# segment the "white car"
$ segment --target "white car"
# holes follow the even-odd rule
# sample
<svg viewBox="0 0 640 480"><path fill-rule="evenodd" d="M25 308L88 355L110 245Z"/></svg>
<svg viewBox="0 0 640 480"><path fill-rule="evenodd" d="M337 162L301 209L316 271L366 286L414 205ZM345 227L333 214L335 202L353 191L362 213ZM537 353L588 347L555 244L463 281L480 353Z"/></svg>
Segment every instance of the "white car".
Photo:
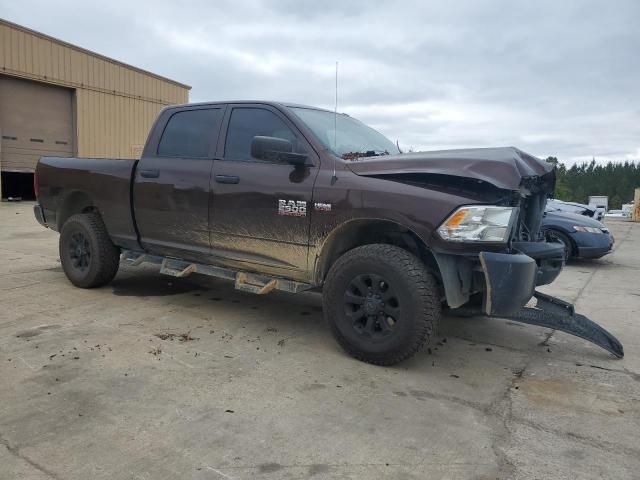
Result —
<svg viewBox="0 0 640 480"><path fill-rule="evenodd" d="M577 214L587 216L599 221L603 220L604 214L604 209L596 209L587 205L574 202L568 202L555 199L551 199L547 201L547 211L559 211Z"/></svg>
<svg viewBox="0 0 640 480"><path fill-rule="evenodd" d="M605 218L626 218L626 216L623 210L615 209L611 210L610 210L605 214Z"/></svg>

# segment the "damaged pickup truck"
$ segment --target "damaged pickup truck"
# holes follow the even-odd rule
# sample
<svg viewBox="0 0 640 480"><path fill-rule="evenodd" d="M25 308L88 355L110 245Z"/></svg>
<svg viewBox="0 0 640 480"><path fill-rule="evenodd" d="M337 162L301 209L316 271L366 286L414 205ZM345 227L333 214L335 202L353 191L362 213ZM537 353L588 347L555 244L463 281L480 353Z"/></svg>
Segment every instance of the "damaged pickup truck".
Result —
<svg viewBox="0 0 640 480"><path fill-rule="evenodd" d="M552 283L563 267L563 244L545 242L540 227L547 198L554 191L555 173L550 165L515 148L471 149L404 154L381 134L349 116L311 107L271 102L231 102L170 106L161 112L150 133L140 160L42 157L34 174L38 201L34 211L39 223L60 232L59 250L63 269L72 284L85 289L105 285L116 275L120 262L136 265L145 262L159 264L161 273L181 277L195 272L233 280L237 289L262 294L277 289L293 292L322 290L324 315L338 343L355 358L378 365L392 365L413 355L433 337L443 308L460 313L494 316L565 331L593 342L621 358L623 346L605 330L574 311L572 305L535 291L536 286Z"/></svg>

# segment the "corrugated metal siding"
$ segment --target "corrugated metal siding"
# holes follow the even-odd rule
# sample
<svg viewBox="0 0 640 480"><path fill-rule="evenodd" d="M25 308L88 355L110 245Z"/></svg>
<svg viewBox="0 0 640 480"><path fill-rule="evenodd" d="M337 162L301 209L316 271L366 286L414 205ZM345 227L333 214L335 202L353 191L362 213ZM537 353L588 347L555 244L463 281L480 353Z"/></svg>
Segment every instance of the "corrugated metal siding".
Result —
<svg viewBox="0 0 640 480"><path fill-rule="evenodd" d="M171 104L188 102L189 87L181 84L118 62L2 20L0 21L0 73L68 87L75 88L77 146L78 156L135 158L139 155L153 121L162 107Z"/></svg>
<svg viewBox="0 0 640 480"><path fill-rule="evenodd" d="M99 157L138 158L150 127L155 119L162 105L131 98L115 96L90 90L78 89L76 94L77 114L78 152L91 152L79 156L96 156L96 152Z"/></svg>

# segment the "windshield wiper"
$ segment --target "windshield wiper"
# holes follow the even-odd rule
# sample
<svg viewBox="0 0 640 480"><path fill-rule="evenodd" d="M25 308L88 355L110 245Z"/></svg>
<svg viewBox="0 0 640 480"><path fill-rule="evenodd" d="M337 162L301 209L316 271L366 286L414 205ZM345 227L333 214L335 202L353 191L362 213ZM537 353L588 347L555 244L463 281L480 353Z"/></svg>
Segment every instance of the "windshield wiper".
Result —
<svg viewBox="0 0 640 480"><path fill-rule="evenodd" d="M389 151L373 150L367 150L369 151L355 152L348 152L343 154L341 158L345 160L356 160L360 158L367 157L373 157L380 156L389 155Z"/></svg>

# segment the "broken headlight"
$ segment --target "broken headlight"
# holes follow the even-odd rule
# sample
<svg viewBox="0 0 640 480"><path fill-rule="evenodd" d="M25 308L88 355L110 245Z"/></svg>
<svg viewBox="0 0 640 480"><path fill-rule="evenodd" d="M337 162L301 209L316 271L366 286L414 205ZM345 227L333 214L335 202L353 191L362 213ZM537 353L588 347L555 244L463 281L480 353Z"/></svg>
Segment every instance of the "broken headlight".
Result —
<svg viewBox="0 0 640 480"><path fill-rule="evenodd" d="M510 235L512 220L515 216L516 208L496 206L468 206L458 208L438 229L438 233L443 239L451 241L486 242L507 242Z"/></svg>

